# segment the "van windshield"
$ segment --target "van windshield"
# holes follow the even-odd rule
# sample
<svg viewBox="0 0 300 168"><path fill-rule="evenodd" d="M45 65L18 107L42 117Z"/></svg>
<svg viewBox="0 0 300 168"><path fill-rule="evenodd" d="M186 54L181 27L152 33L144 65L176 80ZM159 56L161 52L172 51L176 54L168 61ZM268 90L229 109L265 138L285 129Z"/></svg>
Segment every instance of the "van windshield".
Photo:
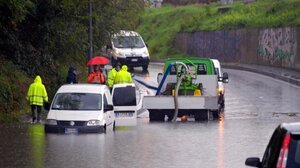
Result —
<svg viewBox="0 0 300 168"><path fill-rule="evenodd" d="M54 101L53 102L52 109L59 110L101 110L102 104L102 96L101 94L83 93L58 93L55 97Z"/></svg>
<svg viewBox="0 0 300 168"><path fill-rule="evenodd" d="M112 41L115 47L118 48L141 48L145 47L145 46L140 36L116 36Z"/></svg>
<svg viewBox="0 0 300 168"><path fill-rule="evenodd" d="M292 135L291 138L289 149L288 157L287 162L287 167L300 167L300 135Z"/></svg>

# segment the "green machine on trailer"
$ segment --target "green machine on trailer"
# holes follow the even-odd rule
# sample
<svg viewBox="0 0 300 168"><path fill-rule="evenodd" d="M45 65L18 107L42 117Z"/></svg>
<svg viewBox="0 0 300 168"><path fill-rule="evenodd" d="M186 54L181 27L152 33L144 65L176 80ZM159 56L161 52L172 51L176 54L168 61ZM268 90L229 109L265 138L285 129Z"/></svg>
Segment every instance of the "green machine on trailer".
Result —
<svg viewBox="0 0 300 168"><path fill-rule="evenodd" d="M157 78L159 85L155 96L145 96L143 99L143 108L148 110L150 121L164 121L166 115L169 120L176 120L176 118L184 115L193 116L196 121L207 120L211 116L218 117L219 115L218 97L217 86L218 78L212 60L208 58L181 58L179 59L167 59L164 64L164 72L159 74Z"/></svg>

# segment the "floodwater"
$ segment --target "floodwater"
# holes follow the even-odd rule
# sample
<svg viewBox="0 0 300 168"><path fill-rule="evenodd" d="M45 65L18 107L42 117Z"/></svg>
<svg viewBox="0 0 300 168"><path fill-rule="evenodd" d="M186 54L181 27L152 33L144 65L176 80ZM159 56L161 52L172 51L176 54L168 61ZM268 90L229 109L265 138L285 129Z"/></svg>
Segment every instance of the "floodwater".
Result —
<svg viewBox="0 0 300 168"><path fill-rule="evenodd" d="M180 167L194 168L198 167L209 168L239 168L244 167L245 158L253 156L262 157L264 150L273 131L280 122L300 121L296 110L300 108L299 98L300 88L263 76L247 72L231 70L227 70L230 80L226 87L226 106L221 119L198 122L189 119L187 122L167 122L149 123L148 112L144 112L139 115L137 127L118 127L116 131L103 134L45 134L43 124L36 124L0 125L0 167L19 167L38 168L47 167L52 168L63 167L68 168L79 167L92 168L96 167L103 168L169 168ZM156 73L161 70L155 66L150 66L149 73L140 73L136 70L137 75L146 76L150 82L156 82Z"/></svg>

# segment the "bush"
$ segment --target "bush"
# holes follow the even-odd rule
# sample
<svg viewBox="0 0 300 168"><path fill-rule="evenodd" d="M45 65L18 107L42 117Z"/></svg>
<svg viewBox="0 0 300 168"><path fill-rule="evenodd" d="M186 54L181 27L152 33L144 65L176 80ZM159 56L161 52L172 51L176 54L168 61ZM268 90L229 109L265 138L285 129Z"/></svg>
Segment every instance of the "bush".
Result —
<svg viewBox="0 0 300 168"><path fill-rule="evenodd" d="M28 106L27 102L26 102L25 98L30 80L25 72L20 70L20 68L12 63L4 59L0 59L0 64L3 66L0 66L0 100L1 104L0 109L0 113L4 113L1 117L7 116L17 111L24 109L24 107Z"/></svg>

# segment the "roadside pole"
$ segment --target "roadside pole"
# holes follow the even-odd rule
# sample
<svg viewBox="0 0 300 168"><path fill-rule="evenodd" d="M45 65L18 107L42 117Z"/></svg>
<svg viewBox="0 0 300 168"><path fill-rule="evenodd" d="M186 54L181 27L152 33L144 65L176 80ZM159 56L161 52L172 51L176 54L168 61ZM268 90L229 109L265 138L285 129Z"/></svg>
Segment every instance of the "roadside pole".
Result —
<svg viewBox="0 0 300 168"><path fill-rule="evenodd" d="M92 0L89 0L89 50L88 57L88 61L92 58L93 52L93 36L92 21ZM92 72L91 71L91 67L89 65L88 67L88 73Z"/></svg>

